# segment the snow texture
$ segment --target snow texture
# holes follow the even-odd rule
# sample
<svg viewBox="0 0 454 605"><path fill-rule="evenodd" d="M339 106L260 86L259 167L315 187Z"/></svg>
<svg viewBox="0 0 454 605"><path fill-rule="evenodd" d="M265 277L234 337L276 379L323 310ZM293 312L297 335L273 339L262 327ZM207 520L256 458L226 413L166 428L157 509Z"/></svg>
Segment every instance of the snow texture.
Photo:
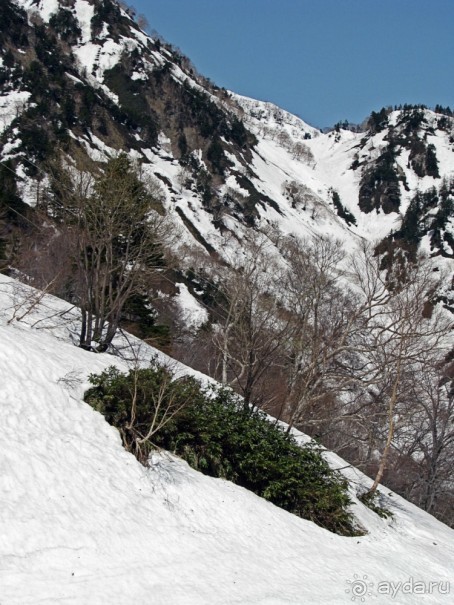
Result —
<svg viewBox="0 0 454 605"><path fill-rule="evenodd" d="M147 470L122 448L118 432L81 400L89 375L114 364L126 370L129 364L119 357L85 352L71 343L78 316L67 304L48 296L38 301L14 281L0 275L0 405L2 436L0 443L0 536L0 602L4 605L52 604L59 603L94 605L144 603L160 605L268 605L337 604L370 599L370 603L421 603L446 605L451 601L447 589L454 589L454 531L396 495L382 489L395 519L385 521L358 503L354 506L356 516L369 533L359 538L342 538L281 510L249 492L226 481L203 476L169 454L154 455L152 467ZM354 469L346 469L353 491L370 481ZM349 466L337 456L327 453L330 463L337 468ZM144 360L155 353L149 346L141 345Z"/></svg>
<svg viewBox="0 0 454 605"><path fill-rule="evenodd" d="M0 134L5 131L17 116L20 115L27 105L28 100L30 96L30 93L26 91L11 91L0 96Z"/></svg>
<svg viewBox="0 0 454 605"><path fill-rule="evenodd" d="M180 316L182 321L185 326L195 329L199 328L202 325L208 320L208 312L192 295L185 284L181 283L176 284L180 293L176 296L176 301L180 308Z"/></svg>

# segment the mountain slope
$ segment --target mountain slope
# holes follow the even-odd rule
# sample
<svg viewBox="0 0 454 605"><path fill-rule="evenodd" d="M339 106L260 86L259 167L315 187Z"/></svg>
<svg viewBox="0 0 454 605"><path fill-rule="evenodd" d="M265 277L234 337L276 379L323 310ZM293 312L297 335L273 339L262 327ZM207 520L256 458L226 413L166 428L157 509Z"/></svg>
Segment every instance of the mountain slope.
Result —
<svg viewBox="0 0 454 605"><path fill-rule="evenodd" d="M373 112L362 128L354 131L339 125L325 134L272 104L248 99L219 88L198 74L187 58L171 46L142 32L131 16L114 0L3 0L0 13L0 268L14 275L16 269L32 274L27 248L47 247L58 227L53 211L60 201L49 183L56 159L82 170L98 167L124 150L140 167L143 177L155 176L164 191L163 206L176 225L178 268L168 272L144 304L148 313L152 295L160 295L151 324L161 310L167 334L175 328L182 357L214 372L213 343L195 339L193 333L204 323L213 336L223 303L215 300L228 264L241 274L247 253L247 246L257 232L265 234L267 258L261 278L273 295L279 288L282 257L275 242L283 235L298 235L305 239L324 234L341 241L344 251L355 252L362 241L378 243L383 268L390 268L402 251L411 259L421 250L434 257L434 269L442 272L444 282L437 295L447 309L454 309L453 282L454 230L454 120L449 108L404 107ZM276 390L269 396L282 404L279 389L290 377L280 378L278 360L269 374ZM372 474L386 428L385 414L381 413L379 446L367 450ZM77 305L77 294L62 287L59 293ZM386 404L385 397L372 394L372 404ZM403 457L404 464L415 463L419 454ZM341 418L345 401L336 400ZM43 237L39 232L44 223L49 228ZM345 442L351 442L351 434L346 431ZM341 301L341 287L334 297Z"/></svg>
<svg viewBox="0 0 454 605"><path fill-rule="evenodd" d="M370 592L378 603L389 603L391 590L400 603L446 603L446 590L453 577L452 530L386 489L382 490L395 519L385 521L356 501L355 514L369 533L361 538L341 538L277 508L250 493L227 482L204 477L168 454L157 455L148 470L122 449L118 433L81 399L88 374L113 364L127 368L124 360L104 354L93 355L70 344L74 318L66 304L47 296L21 321L8 322L19 299L17 284L3 276L0 285L0 365L8 380L0 383L0 404L3 432L0 448L2 503L0 514L2 541L0 546L2 601L5 605L36 603L143 603L196 604L257 603L275 605L287 603L346 603ZM371 481L349 467L352 492ZM340 458L326 454L334 467L347 467ZM155 352L142 343L143 361Z"/></svg>
<svg viewBox="0 0 454 605"><path fill-rule="evenodd" d="M304 234L332 234L352 249L359 238L382 239L399 228L415 194L444 186L448 191L449 208L443 219L425 228L438 234L419 234L418 245L424 237L423 248L438 256L452 255L452 212L454 165L454 121L451 115L411 106L392 111L373 112L363 133L340 128L325 135L274 105L248 99L220 89L196 73L189 60L171 47L144 34L125 11L111 0L8 0L3 4L2 92L0 107L3 129L0 142L0 157L16 175L14 186L19 198L31 205L39 204L46 161L57 146L74 158L86 154L99 161L123 149L142 162L144 171L157 175L166 191L167 207L174 214L186 241L210 254L215 251L222 256L226 234L233 233L237 239L249 227ZM441 204L438 199L429 214L434 217ZM427 217L419 216L418 221L427 223ZM13 179L10 171L3 179Z"/></svg>

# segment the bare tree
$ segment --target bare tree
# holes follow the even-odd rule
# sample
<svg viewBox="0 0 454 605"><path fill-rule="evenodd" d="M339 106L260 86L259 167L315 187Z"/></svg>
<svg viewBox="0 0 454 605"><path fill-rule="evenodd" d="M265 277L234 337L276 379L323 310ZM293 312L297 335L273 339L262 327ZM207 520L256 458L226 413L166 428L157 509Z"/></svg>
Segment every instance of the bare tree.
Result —
<svg viewBox="0 0 454 605"><path fill-rule="evenodd" d="M275 289L269 287L271 283L279 283L279 270L268 248L273 245L265 235L251 233L247 234L243 241L243 257L238 256L229 267L219 268L220 295L217 307L218 319L212 331L213 343L218 353L217 357L219 370L217 374L223 383L231 385L242 394L246 409L250 404L263 406L267 399L263 384L272 367L276 363L278 352L289 326L288 318L280 312L280 307Z"/></svg>
<svg viewBox="0 0 454 605"><path fill-rule="evenodd" d="M401 258L392 271L384 272L381 267L381 258L375 255L372 247L365 244L343 263L344 254L340 244L327 238L318 238L310 242L291 238L281 242L281 251L287 263L284 304L289 310L291 327L282 349L283 375L287 386L281 411L282 417L290 424L320 434L320 427L337 434L337 448L356 448L365 463L381 452L371 492L375 491L393 454L397 452L411 432L414 419L409 411L408 402L409 393L415 393L415 374L422 380L413 410L417 407L425 420L422 424L417 448L413 437L413 450L428 459L435 454L440 434L450 442L451 435L439 425L430 429L429 419L436 401L444 401L444 409L450 411L446 392L429 377L433 368L449 352L449 339L452 323L441 307L430 303L438 284L431 262L421 256L415 264ZM341 270L342 264L350 270Z"/></svg>
<svg viewBox="0 0 454 605"><path fill-rule="evenodd" d="M358 311L355 307L353 298L343 284L339 265L345 255L340 243L324 237L309 241L293 238L285 240L280 247L287 264L287 270L283 289L285 293L285 304L290 314L291 331L286 341L284 362L287 388L282 413L291 430L292 425L308 421L310 412L320 402L332 396L338 396L351 381L351 375L344 370L351 356L350 346Z"/></svg>
<svg viewBox="0 0 454 605"><path fill-rule="evenodd" d="M148 32L150 29L150 25L148 20L146 16L142 13L140 13L137 17L137 23L138 25L143 31Z"/></svg>
<svg viewBox="0 0 454 605"><path fill-rule="evenodd" d="M319 212L323 212L324 202L316 193L304 184L294 180L284 181L282 188L282 191L286 198L290 200L293 208L298 209L306 211L312 210L313 219Z"/></svg>
<svg viewBox="0 0 454 605"><path fill-rule="evenodd" d="M306 164L314 166L315 164L315 160L313 155L311 151L307 145L300 141L295 142L290 148L294 158L298 160L302 160Z"/></svg>
<svg viewBox="0 0 454 605"><path fill-rule="evenodd" d="M415 367L407 381L406 390L397 412L393 450L390 454L389 469L386 479L388 485L432 514L444 511L444 503L452 502L454 494L451 478L454 459L454 392L452 382L452 368L446 365L445 360L437 358L437 352L428 352ZM452 523L453 519L445 511L442 517L447 523Z"/></svg>
<svg viewBox="0 0 454 605"><path fill-rule="evenodd" d="M179 413L191 402L190 396L182 397L183 390L175 388L179 383L183 384L188 381L187 377L176 378L171 366L158 365L156 361L152 361L151 367L157 375L157 379L153 377L153 388L146 388L143 383L150 382L150 373L145 369L141 369L139 363L135 364L130 373L131 378L130 389L130 415L129 420L121 430L122 438L127 447L143 464L147 464L149 447L155 434L161 430ZM138 407L142 405L145 397L149 411L147 423L143 423Z"/></svg>
<svg viewBox="0 0 454 605"><path fill-rule="evenodd" d="M396 436L396 428L404 409L404 403L415 373L424 374L429 359L440 358L449 351L449 334L452 329L452 323L440 306L430 306L430 300L437 288L437 281L434 276L433 267L429 260L422 257L411 263L403 257L385 277L381 268L381 259L371 253L371 249L364 246L361 255L356 255L351 262L358 291L364 302L363 332L363 343L360 349L360 355L363 362L363 370L357 378L363 384L366 397L380 398L386 411L386 423L381 454L375 479L369 492L374 493L383 477Z"/></svg>

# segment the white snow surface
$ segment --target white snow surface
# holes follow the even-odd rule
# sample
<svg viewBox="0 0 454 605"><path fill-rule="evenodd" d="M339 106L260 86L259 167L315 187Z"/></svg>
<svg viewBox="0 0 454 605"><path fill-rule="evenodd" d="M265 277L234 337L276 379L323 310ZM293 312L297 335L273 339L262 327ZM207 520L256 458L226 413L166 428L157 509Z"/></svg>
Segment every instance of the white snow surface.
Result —
<svg viewBox="0 0 454 605"><path fill-rule="evenodd" d="M82 42L86 43L90 42L91 38L91 20L94 15L94 6L85 0L79 0L75 4L75 11L82 33Z"/></svg>
<svg viewBox="0 0 454 605"><path fill-rule="evenodd" d="M31 93L24 91L10 91L0 96L0 134L8 128L8 127L18 115L20 115L25 108Z"/></svg>
<svg viewBox="0 0 454 605"><path fill-rule="evenodd" d="M253 494L226 481L203 476L167 453L155 455L150 469L145 468L122 448L118 432L81 400L89 375L113 364L127 370L127 363L118 357L86 352L73 345L70 339L78 314L65 303L47 296L19 321L12 316L21 317L34 299L18 308L26 291L12 280L0 275L0 405L2 436L0 443L0 601L2 605L67 604L245 605L336 604L365 600L372 603L406 603L448 604L451 600L447 590L454 590L454 531L396 495L383 490L395 519L383 520L357 502L354 512L369 534L355 538L340 537L281 510ZM353 490L370 482L360 472L346 468ZM336 456L327 452L328 461L337 468L349 466ZM148 346L141 345L144 360L156 352Z"/></svg>
<svg viewBox="0 0 454 605"><path fill-rule="evenodd" d="M23 8L29 11L30 13L37 12L45 22L48 22L52 14L56 13L58 11L60 2L57 0L15 0L17 4L22 4Z"/></svg>
<svg viewBox="0 0 454 605"><path fill-rule="evenodd" d="M189 327L196 329L198 328L208 320L208 312L196 299L189 291L186 285L182 283L177 283L176 285L179 291L176 297L176 301L182 311L180 316L184 324Z"/></svg>

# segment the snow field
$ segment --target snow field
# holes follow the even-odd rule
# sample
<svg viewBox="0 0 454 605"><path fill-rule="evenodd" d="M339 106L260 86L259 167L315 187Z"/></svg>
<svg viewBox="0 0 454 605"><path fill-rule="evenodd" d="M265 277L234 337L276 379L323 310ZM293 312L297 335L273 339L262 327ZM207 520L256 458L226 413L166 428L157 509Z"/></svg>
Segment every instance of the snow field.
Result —
<svg viewBox="0 0 454 605"><path fill-rule="evenodd" d="M0 403L2 435L0 442L0 536L0 580L2 605L26 605L34 603L125 604L188 605L342 603L351 602L351 587L356 575L373 583L374 603L389 603L390 596L377 594L378 581L406 582L411 577L421 582L454 581L453 531L394 494L389 499L395 518L390 523L357 503L357 516L370 533L360 538L342 538L281 510L249 492L226 481L205 477L169 454L155 454L151 468L147 470L122 448L118 432L81 400L88 374L115 364L127 370L127 363L110 355L86 353L69 342L70 323L58 325L55 317L46 323L44 317L62 310L66 304L49 297L25 319L7 324L12 312L12 280L0 277L0 373ZM399 594L399 603L449 603L446 594ZM347 465L335 455L326 453L335 468ZM357 483L367 481L352 468L349 476Z"/></svg>

